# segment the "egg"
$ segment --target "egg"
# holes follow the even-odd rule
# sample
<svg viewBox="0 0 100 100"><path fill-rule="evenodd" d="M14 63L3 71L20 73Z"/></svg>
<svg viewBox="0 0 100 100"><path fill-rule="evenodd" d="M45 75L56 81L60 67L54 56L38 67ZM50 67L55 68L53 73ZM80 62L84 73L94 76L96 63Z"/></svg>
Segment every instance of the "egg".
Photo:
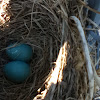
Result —
<svg viewBox="0 0 100 100"><path fill-rule="evenodd" d="M24 82L29 76L31 71L30 68L30 66L26 63L22 61L14 61L10 62L4 66L3 70L6 77L13 82L18 83Z"/></svg>
<svg viewBox="0 0 100 100"><path fill-rule="evenodd" d="M28 61L32 58L33 51L30 45L25 44L21 44L17 45L18 44L14 45L16 44L12 44L8 46L8 49L6 49L6 52L10 59L13 60L18 60L27 62Z"/></svg>

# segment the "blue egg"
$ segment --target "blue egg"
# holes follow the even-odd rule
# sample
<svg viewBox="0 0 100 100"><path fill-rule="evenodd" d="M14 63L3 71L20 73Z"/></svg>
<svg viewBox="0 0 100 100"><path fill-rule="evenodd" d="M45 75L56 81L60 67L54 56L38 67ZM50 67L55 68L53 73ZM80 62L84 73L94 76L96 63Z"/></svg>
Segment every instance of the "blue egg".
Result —
<svg viewBox="0 0 100 100"><path fill-rule="evenodd" d="M29 61L32 57L33 52L31 46L30 46L26 44L20 44L18 45L12 44L7 47L9 47L6 51L6 52L10 59L15 60L25 61L25 62Z"/></svg>
<svg viewBox="0 0 100 100"><path fill-rule="evenodd" d="M31 72L30 67L27 63L20 61L11 61L13 62L9 62L9 63L5 65L3 70L6 77L10 80L16 83L20 83L24 81L29 77L30 73Z"/></svg>

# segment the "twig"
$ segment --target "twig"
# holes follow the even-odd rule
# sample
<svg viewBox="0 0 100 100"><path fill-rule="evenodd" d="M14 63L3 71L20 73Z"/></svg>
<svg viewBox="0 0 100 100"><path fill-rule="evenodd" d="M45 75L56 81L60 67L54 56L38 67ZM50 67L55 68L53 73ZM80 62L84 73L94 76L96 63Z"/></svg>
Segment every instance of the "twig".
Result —
<svg viewBox="0 0 100 100"><path fill-rule="evenodd" d="M91 65L93 65L92 68L93 66L94 78L98 86L100 87L100 78L97 74L97 73L93 64Z"/></svg>
<svg viewBox="0 0 100 100"><path fill-rule="evenodd" d="M32 28L33 24L32 22L33 18L33 14L32 12L31 15L31 21L30 30ZM36 0L34 0L32 7L32 11L33 13L34 7L34 5Z"/></svg>
<svg viewBox="0 0 100 100"><path fill-rule="evenodd" d="M67 19L68 17L68 15L65 10L60 1L61 0L57 0L60 6L63 13L66 17Z"/></svg>
<svg viewBox="0 0 100 100"><path fill-rule="evenodd" d="M95 22L88 18L86 20L90 22L92 24L97 28L100 29L100 25L99 27Z"/></svg>
<svg viewBox="0 0 100 100"><path fill-rule="evenodd" d="M80 3L93 12L96 13L100 14L100 12L90 7L84 2L82 0L78 0Z"/></svg>
<svg viewBox="0 0 100 100"><path fill-rule="evenodd" d="M53 53L52 54L53 49L52 38L51 36L50 39L50 67L52 67L52 65Z"/></svg>
<svg viewBox="0 0 100 100"><path fill-rule="evenodd" d="M77 27L79 31L81 39L82 39L83 47L84 52L86 61L88 74L89 82L89 88L90 92L89 90L90 94L90 98L88 99L92 100L93 96L94 86L94 79L93 72L91 64L91 61L89 53L88 47L84 33L83 29L80 22L78 18L74 16L71 16L70 19L75 21Z"/></svg>

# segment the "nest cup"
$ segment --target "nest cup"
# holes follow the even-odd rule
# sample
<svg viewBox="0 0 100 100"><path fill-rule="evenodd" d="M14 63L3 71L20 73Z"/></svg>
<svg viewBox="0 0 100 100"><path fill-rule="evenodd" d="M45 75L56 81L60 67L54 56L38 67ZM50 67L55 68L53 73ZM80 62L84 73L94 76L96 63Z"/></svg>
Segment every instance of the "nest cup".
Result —
<svg viewBox="0 0 100 100"><path fill-rule="evenodd" d="M77 13L78 17L79 16L78 11L74 8L75 6L78 10L76 3L77 2L73 2L64 0L65 1L59 0L61 4L57 1L51 0L42 0L33 0L35 1L29 0L17 0L19 1L14 0L10 0L8 6L6 7L7 11L6 12L9 17L9 20L7 20L3 17L4 18L6 22L4 23L0 23L0 77L0 100L30 100L34 99L35 100L35 97L41 100L43 100L44 99L40 99L43 97L42 92L43 90L46 97L46 100L49 100L52 96L52 100L65 100L68 98L73 98L77 100L82 100L82 98L86 98L86 95L88 91L88 83L87 74L85 66L85 61L82 65L80 69L78 65L79 60L84 61L82 60L84 59L80 41L80 38L77 30L73 23L69 22L67 14ZM31 69L31 74L28 79L24 82L20 84L16 84L6 79L2 70L5 64L9 62L10 60L5 53L5 51L7 47L10 42L15 42L20 43L25 43L30 45L33 49L34 50L33 57L29 63L30 63ZM56 76L57 73L58 76L62 75L63 79L62 77L61 82L59 78L57 78L56 84L53 84L54 89L53 92L48 90L52 88L52 84L49 88L49 82L52 77ZM58 72L54 74L52 74L55 68L58 68L57 62L60 56L61 56L61 67ZM51 94L46 96L45 91L46 90L48 94ZM69 11L68 7L73 9ZM62 49L63 53L59 53ZM81 5L78 5L79 9ZM66 12L67 13L62 12L65 10ZM62 74L59 73L61 70ZM70 33L72 32L76 34L74 34ZM79 57L82 58L83 57L82 59L79 59ZM62 9L62 7L65 8L65 9ZM60 55L64 55L64 57L62 56ZM66 46L64 44L65 42Z"/></svg>
<svg viewBox="0 0 100 100"><path fill-rule="evenodd" d="M7 9L9 8L10 11L8 11L9 17L10 15L10 20L4 24L1 24L0 35L0 41L1 39L0 46L0 54L1 58L0 63L0 79L1 89L0 98L2 98L4 100L8 99L11 100L17 100L19 97L19 100L27 100L25 99L31 100L37 93L37 89L41 87L44 82L52 67L50 67L51 65L51 60L52 60L56 61L57 53L57 48L59 48L59 46L55 43L59 44L60 36L58 35L60 35L56 26L57 26L57 24L55 20L53 15L45 8L42 5L44 4L40 3L36 2L36 3L29 0L25 1L25 2L22 0L17 1L11 0L8 5ZM4 77L4 73L2 71L3 68L6 63L10 61L10 60L6 54L5 53L6 48L10 43L14 43L13 42L21 43L25 43L30 45L33 49L34 51L32 60L30 62L31 70L32 72L30 76L24 83L18 84L13 83L8 80ZM54 56L50 58L50 48L54 49L51 51L53 55ZM3 89L4 87L5 91L4 93Z"/></svg>

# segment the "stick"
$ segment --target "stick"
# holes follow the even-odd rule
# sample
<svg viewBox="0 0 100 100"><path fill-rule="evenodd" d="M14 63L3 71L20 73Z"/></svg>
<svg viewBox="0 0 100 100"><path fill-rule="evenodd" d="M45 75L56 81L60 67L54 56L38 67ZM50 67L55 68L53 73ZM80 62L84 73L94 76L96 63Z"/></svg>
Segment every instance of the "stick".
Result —
<svg viewBox="0 0 100 100"><path fill-rule="evenodd" d="M93 96L94 86L94 79L92 67L91 65L91 61L89 53L88 47L84 33L83 29L80 22L78 18L74 16L71 16L70 19L75 21L75 22L80 34L80 36L82 40L84 53L85 56L87 69L89 82L89 88L90 96L90 100L92 100Z"/></svg>
<svg viewBox="0 0 100 100"><path fill-rule="evenodd" d="M90 7L84 2L82 0L78 0L82 5L92 11L92 12L100 14L100 12Z"/></svg>

